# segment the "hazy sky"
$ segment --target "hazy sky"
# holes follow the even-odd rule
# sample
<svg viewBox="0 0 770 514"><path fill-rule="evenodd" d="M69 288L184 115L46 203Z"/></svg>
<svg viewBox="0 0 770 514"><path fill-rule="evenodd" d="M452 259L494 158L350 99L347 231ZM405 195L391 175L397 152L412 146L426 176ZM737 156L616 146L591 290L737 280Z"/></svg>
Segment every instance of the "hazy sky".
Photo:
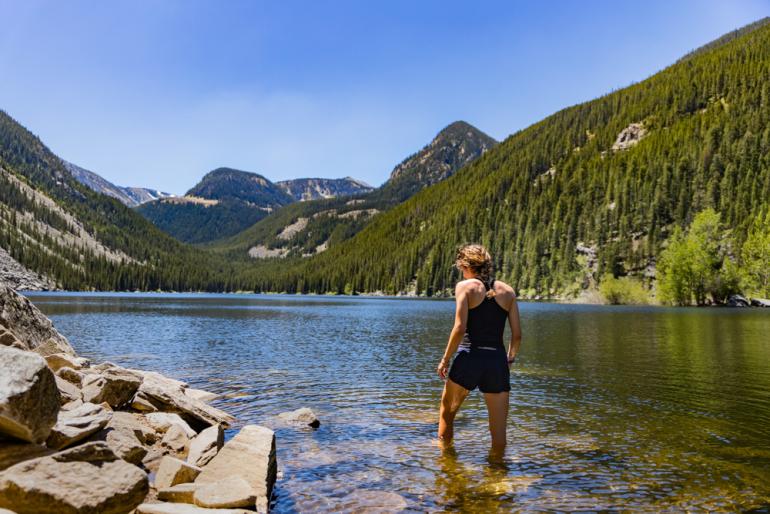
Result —
<svg viewBox="0 0 770 514"><path fill-rule="evenodd" d="M649 76L694 48L770 13L770 0L660 1L455 2L451 1L201 1L32 1L0 0L0 107L36 134L57 154L120 185L152 187L179 194L191 187L206 172L221 165L257 172L273 180L300 177L355 177L379 186L398 162L424 145L445 125L462 118L499 140L564 107L590 99Z"/></svg>

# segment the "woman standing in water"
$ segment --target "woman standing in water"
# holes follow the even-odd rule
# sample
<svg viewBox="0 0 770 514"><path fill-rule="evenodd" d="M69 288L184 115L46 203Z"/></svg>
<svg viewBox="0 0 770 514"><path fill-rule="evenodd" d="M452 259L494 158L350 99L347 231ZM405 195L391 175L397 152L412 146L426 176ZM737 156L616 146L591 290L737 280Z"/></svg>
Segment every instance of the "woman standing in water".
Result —
<svg viewBox="0 0 770 514"><path fill-rule="evenodd" d="M485 248L479 245L466 245L459 249L456 260L456 266L462 273L464 279L457 284L455 292L456 300L455 321L443 356L438 366L438 374L445 382L440 407L438 437L443 447L448 448L452 444L454 419L462 403L470 391L478 387L484 395L489 417L489 425L492 441L490 456L494 458L502 457L506 444L506 430L510 385L510 368L519 350L521 339L521 333L518 309L513 289L508 285L491 277L492 269L491 257ZM506 319L511 327L511 338L507 354L504 346L503 337ZM450 360L456 351L458 354L450 368Z"/></svg>

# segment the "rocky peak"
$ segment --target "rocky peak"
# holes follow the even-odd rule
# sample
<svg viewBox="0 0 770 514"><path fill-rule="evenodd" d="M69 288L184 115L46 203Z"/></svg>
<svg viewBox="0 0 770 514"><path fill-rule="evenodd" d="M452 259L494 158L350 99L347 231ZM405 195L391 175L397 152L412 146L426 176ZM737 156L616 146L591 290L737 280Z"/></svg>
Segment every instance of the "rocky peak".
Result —
<svg viewBox="0 0 770 514"><path fill-rule="evenodd" d="M311 200L347 196L368 192L374 189L370 185L350 177L346 177L339 179L317 178L304 178L288 180L276 182L277 186L290 195L297 201L306 201Z"/></svg>

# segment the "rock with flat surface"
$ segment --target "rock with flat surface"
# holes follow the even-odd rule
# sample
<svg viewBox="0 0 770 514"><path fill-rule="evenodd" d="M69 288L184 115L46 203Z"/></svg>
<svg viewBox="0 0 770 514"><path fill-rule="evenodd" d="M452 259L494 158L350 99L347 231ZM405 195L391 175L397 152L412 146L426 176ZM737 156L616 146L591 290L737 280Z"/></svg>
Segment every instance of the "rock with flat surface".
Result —
<svg viewBox="0 0 770 514"><path fill-rule="evenodd" d="M316 428L320 426L320 422L315 414L311 409L305 407L292 411L279 414L279 418L288 423L299 425L304 425Z"/></svg>
<svg viewBox="0 0 770 514"><path fill-rule="evenodd" d="M189 437L185 433L183 429L177 424L173 424L164 435L161 441L162 446L170 449L176 453L182 455L186 455L189 449L190 441Z"/></svg>
<svg viewBox="0 0 770 514"><path fill-rule="evenodd" d="M55 353L44 357L49 367L55 372L62 368L67 367L76 370L86 368L90 365L90 361L84 358L78 357L74 355L65 353Z"/></svg>
<svg viewBox="0 0 770 514"><path fill-rule="evenodd" d="M83 382L83 399L87 402L98 403L107 402L112 408L120 408L131 402L143 379L135 373L119 367L111 367L98 374L91 374L86 376Z"/></svg>
<svg viewBox="0 0 770 514"><path fill-rule="evenodd" d="M60 406L60 396L54 376L42 357L34 353L0 345L0 420L0 433L29 442L38 443L45 441L56 422Z"/></svg>
<svg viewBox="0 0 770 514"><path fill-rule="evenodd" d="M65 380L78 387L81 387L84 378L84 374L79 371L73 369L68 367L62 367L56 371L56 376L57 376Z"/></svg>
<svg viewBox="0 0 770 514"><path fill-rule="evenodd" d="M129 512L143 501L149 490L147 476L141 469L120 459L103 443L89 443L52 455L22 462L0 473L0 507L12 509L19 514L58 514L81 513L116 514Z"/></svg>
<svg viewBox="0 0 770 514"><path fill-rule="evenodd" d="M65 337L56 330L50 320L26 298L4 284L0 282L0 325L9 329L29 350L33 350L42 355L47 355L57 353L66 353L74 355L74 351Z"/></svg>
<svg viewBox="0 0 770 514"><path fill-rule="evenodd" d="M255 506L257 499L253 487L242 478L237 476L231 476L220 481L198 485L193 496L195 505L208 508L249 508Z"/></svg>
<svg viewBox="0 0 770 514"><path fill-rule="evenodd" d="M275 435L273 431L265 427L254 425L248 425L243 427L239 433L224 445L217 455L206 465L195 481L196 485L209 484L233 477L240 477L252 488L258 504L267 505L276 479L277 466L275 452Z"/></svg>
<svg viewBox="0 0 770 514"><path fill-rule="evenodd" d="M158 490L157 496L159 500L177 503L187 503L192 504L194 501L194 493L198 486L193 483L182 483L171 487Z"/></svg>
<svg viewBox="0 0 770 514"><path fill-rule="evenodd" d="M181 418L178 414L172 413L164 413L159 412L155 413L149 413L144 416L145 421L157 432L164 433L168 431L173 425L177 425L181 427L188 438L192 438L196 436L197 433L190 427L188 423Z"/></svg>
<svg viewBox="0 0 770 514"><path fill-rule="evenodd" d="M23 442L7 441L0 441L0 471L12 466L20 462L36 458L54 453L54 451L42 445Z"/></svg>
<svg viewBox="0 0 770 514"><path fill-rule="evenodd" d="M111 413L100 406L90 403L86 403L70 411L64 410L60 411L57 423L52 429L47 441L47 446L57 450L65 448L87 438L105 427L111 419Z"/></svg>
<svg viewBox="0 0 770 514"><path fill-rule="evenodd" d="M62 405L73 401L82 400L82 392L77 386L69 382L58 376L55 376L55 381L60 394L60 400Z"/></svg>
<svg viewBox="0 0 770 514"><path fill-rule="evenodd" d="M136 514L253 514L255 511L242 509L211 509L203 508L188 504L182 503L156 503L152 504L148 503L139 506L136 511Z"/></svg>
<svg viewBox="0 0 770 514"><path fill-rule="evenodd" d="M165 456L161 461L158 469L156 473L154 486L158 490L171 487L178 484L193 482L200 474L201 468L189 464L183 461L170 456Z"/></svg>
<svg viewBox="0 0 770 514"><path fill-rule="evenodd" d="M212 460L224 444L224 431L222 425L215 425L204 430L190 441L187 463L202 467Z"/></svg>
<svg viewBox="0 0 770 514"><path fill-rule="evenodd" d="M140 465L147 454L148 450L138 439L133 432L114 428L109 425L95 434L90 440L105 442L114 453L120 458L132 464Z"/></svg>
<svg viewBox="0 0 770 514"><path fill-rule="evenodd" d="M195 389L191 388L187 388L183 391L186 395L194 399L202 401L207 403L219 397L219 395L203 390Z"/></svg>
<svg viewBox="0 0 770 514"><path fill-rule="evenodd" d="M752 298L751 301L751 305L757 307L770 308L770 299L756 298Z"/></svg>
<svg viewBox="0 0 770 514"><path fill-rule="evenodd" d="M146 424L142 415L127 412L115 411L108 426L123 431L130 432L143 444L151 445L156 441L157 437L155 430L150 427Z"/></svg>
<svg viewBox="0 0 770 514"><path fill-rule="evenodd" d="M146 374L134 400L149 404L160 411L177 413L195 428L199 429L218 424L228 426L235 420L232 416L201 401L185 394L184 389L173 382Z"/></svg>

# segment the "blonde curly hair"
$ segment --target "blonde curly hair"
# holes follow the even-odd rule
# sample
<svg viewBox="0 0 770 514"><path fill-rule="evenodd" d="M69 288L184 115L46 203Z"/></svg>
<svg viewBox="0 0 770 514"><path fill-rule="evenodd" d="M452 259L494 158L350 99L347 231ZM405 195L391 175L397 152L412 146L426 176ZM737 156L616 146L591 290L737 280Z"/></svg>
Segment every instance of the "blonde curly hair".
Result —
<svg viewBox="0 0 770 514"><path fill-rule="evenodd" d="M488 290L487 297L492 297L496 295L492 285L493 280L492 275L493 268L491 256L484 246L476 244L467 244L458 248L455 265L458 269L467 268L479 278L485 285Z"/></svg>

